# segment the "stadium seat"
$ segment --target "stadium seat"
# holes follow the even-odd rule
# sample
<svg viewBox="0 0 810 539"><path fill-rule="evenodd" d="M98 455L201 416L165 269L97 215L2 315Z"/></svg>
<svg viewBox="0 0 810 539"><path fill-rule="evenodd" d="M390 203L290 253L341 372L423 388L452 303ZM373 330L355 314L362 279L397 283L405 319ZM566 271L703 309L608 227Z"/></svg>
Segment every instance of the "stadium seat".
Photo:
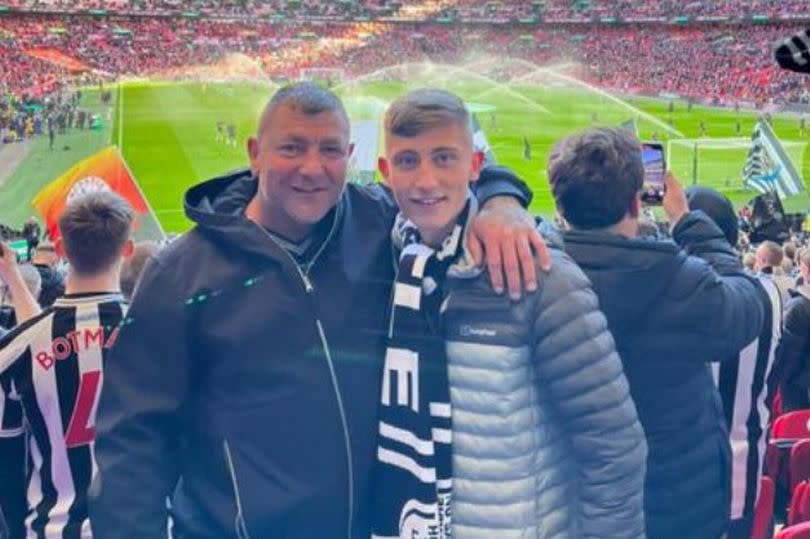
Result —
<svg viewBox="0 0 810 539"><path fill-rule="evenodd" d="M771 439L797 439L810 438L810 410L800 410L781 415L773 424Z"/></svg>
<svg viewBox="0 0 810 539"><path fill-rule="evenodd" d="M810 479L810 439L799 440L791 449L789 465L790 487L791 492L795 489L796 485L805 480Z"/></svg>
<svg viewBox="0 0 810 539"><path fill-rule="evenodd" d="M808 481L804 481L799 483L793 491L789 506L788 514L786 520L786 524L789 526L801 523L807 520L806 515L806 509L802 506L808 489Z"/></svg>
<svg viewBox="0 0 810 539"><path fill-rule="evenodd" d="M805 522L794 526L792 526L782 529L773 539L810 539L810 522Z"/></svg>
<svg viewBox="0 0 810 539"><path fill-rule="evenodd" d="M772 479L764 475L761 479L759 496L756 503L752 528L751 539L767 539L770 535L772 528L772 524L774 508L775 487Z"/></svg>
<svg viewBox="0 0 810 539"><path fill-rule="evenodd" d="M777 440L798 440L810 438L810 410L800 410L779 416L774 422L771 429L770 442L766 454L766 472L778 485L782 485L785 489L789 489L791 484L788 474L782 463L787 463L788 459L785 451L780 451L774 446L773 442Z"/></svg>

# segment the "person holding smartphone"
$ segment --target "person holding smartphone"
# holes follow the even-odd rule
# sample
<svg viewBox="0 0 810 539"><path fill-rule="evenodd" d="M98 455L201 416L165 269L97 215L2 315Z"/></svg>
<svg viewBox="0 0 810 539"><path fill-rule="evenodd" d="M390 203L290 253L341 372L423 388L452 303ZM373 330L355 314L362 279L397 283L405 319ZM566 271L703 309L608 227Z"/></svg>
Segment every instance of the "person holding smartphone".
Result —
<svg viewBox="0 0 810 539"><path fill-rule="evenodd" d="M739 259L720 228L703 211L690 211L683 189L671 174L664 175L665 193L661 202L670 224L673 241L638 237L645 169L641 145L634 135L621 129L603 128L582 131L560 142L552 151L548 163L548 175L556 205L566 224L565 249L591 280L614 337L647 440L649 450L644 495L647 536L656 539L720 539L729 528L731 456L728 431L720 400L709 366L721 360L737 361L740 351L758 336L765 318L758 283L744 273Z"/></svg>

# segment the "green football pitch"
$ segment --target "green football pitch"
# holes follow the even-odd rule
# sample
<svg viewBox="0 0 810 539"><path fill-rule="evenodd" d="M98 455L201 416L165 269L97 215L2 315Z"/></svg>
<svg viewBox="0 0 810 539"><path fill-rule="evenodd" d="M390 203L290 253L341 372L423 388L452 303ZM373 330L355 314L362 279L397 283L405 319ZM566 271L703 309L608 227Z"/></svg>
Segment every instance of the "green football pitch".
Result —
<svg viewBox="0 0 810 539"><path fill-rule="evenodd" d="M668 148L668 165L684 184L706 184L725 192L739 205L756 195L742 186L742 171L748 151L747 142L758 117L756 112L686 106L684 101L675 101L671 114L669 100L635 99L627 101L571 83L507 85L460 77L411 77L406 84L400 80L371 80L334 87L346 104L354 125L376 123L386 104L409 89L429 85L453 91L471 104L496 160L515 169L534 191L533 211L547 216L555 211L545 174L546 156L551 145L561 137L593 125L619 125L633 120L642 140L657 138ZM41 187L64 172L70 165L110 144L118 145L164 231L182 232L190 226L182 211L182 194L191 185L247 164L245 141L255 131L257 116L275 87L266 83L173 83L139 82L121 85L111 106L102 105L95 90L86 90L81 106L95 110L104 118L105 128L91 132L73 132L57 138L57 149L49 150L46 136L32 142L29 153L0 189L0 214L5 222L16 226L34 212L29 201ZM805 179L810 178L809 146L801 138L797 118L774 116L772 126ZM231 147L217 138L217 122L236 125L237 144ZM787 211L810 210L810 197L806 192L786 200ZM708 132L699 138L702 121Z"/></svg>

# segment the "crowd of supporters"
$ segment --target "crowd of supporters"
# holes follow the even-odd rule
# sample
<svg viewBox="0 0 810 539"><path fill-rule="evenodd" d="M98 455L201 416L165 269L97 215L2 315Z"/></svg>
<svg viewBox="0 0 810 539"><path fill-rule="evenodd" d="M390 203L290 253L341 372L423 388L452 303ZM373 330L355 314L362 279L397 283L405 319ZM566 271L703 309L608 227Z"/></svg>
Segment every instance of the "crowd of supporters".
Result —
<svg viewBox="0 0 810 539"><path fill-rule="evenodd" d="M175 14L185 12L193 12L205 16L252 18L258 16L307 17L327 18L335 20L353 20L358 17L369 18L395 18L411 20L414 15L449 16L461 21L480 20L512 20L536 16L546 21L586 21L608 17L624 19L690 17L720 17L739 18L757 15L775 17L796 12L805 4L800 0L755 0L742 3L734 0L677 2L671 0L631 1L586 0L577 2L569 0L547 0L539 2L530 2L519 0L504 0L485 2L465 0L434 0L430 2L415 2L411 0L350 0L335 2L325 2L317 0L290 1L284 0L194 0L189 2L176 0L87 0L76 2L65 0L8 0L3 4L17 9L35 11L83 12L102 9L115 13Z"/></svg>
<svg viewBox="0 0 810 539"><path fill-rule="evenodd" d="M783 104L808 101L808 86L801 78L777 69L770 55L774 44L798 29L792 24L688 26L684 27L659 25L538 27L528 30L519 26L473 26L363 22L349 24L297 23L272 24L265 20L235 21L177 18L117 18L13 16L0 18L0 79L13 93L39 95L53 90L59 83L89 74L112 79L121 76L159 76L182 71L190 66L208 66L236 53L254 65L252 76L296 78L305 67L336 67L355 77L401 62L426 61L466 64L472 52L498 56L506 55L540 64L575 62L585 66L584 76L599 86L624 93L671 93L729 104L735 102Z"/></svg>
<svg viewBox="0 0 810 539"><path fill-rule="evenodd" d="M624 93L656 94L664 92L729 104L740 101L760 104L768 102L783 103L808 102L808 84L801 77L780 70L771 58L772 44L796 30L788 25L765 26L726 26L673 28L669 27L601 27L596 30L583 28L548 30L537 30L525 40L526 33L517 29L507 33L498 28L479 28L461 32L447 32L442 27L410 28L397 27L386 35L386 39L355 48L332 60L332 65L344 67L354 75L360 75L388 65L392 57L402 61L431 60L452 63L466 63L471 50L495 57L507 56L525 59L541 66L563 62L576 62L585 65L585 76L598 86ZM490 77L503 78L501 65L490 65Z"/></svg>
<svg viewBox="0 0 810 539"><path fill-rule="evenodd" d="M678 2L671 0L652 0L643 2L626 0L622 1L595 0L575 2L568 0L547 0L543 2L526 2L519 0L501 0L496 2L478 2L468 1L456 2L452 7L446 8L445 12L454 14L459 20L473 20L482 18L507 20L536 16L545 21L588 21L605 18L614 18L627 20L652 18L669 19L676 17L715 17L744 18L756 15L776 17L786 14L794 14L806 4L800 0L757 0L742 2L733 0Z"/></svg>
<svg viewBox="0 0 810 539"><path fill-rule="evenodd" d="M252 18L265 16L300 17L321 17L342 20L363 16L367 17L392 15L400 5L396 3L380 0L333 2L325 2L314 0L290 2L283 0L196 0L190 1L168 0L93 0L76 2L64 0L12 0L4 4L16 9L37 12L52 12L75 13L86 12L90 10L104 10L110 13L164 15L168 14L191 13L202 16Z"/></svg>

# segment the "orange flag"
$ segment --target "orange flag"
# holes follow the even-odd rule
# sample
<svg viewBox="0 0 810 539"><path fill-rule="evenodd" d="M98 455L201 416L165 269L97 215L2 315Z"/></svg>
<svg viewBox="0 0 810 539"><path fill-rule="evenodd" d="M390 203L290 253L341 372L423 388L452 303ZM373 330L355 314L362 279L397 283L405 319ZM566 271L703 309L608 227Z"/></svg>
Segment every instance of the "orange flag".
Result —
<svg viewBox="0 0 810 539"><path fill-rule="evenodd" d="M115 146L111 146L76 164L58 178L44 187L36 194L31 203L35 207L42 217L52 240L58 236L58 220L70 200L79 195L98 190L113 190L129 202L135 212L145 215L149 213L147 204L125 162Z"/></svg>

